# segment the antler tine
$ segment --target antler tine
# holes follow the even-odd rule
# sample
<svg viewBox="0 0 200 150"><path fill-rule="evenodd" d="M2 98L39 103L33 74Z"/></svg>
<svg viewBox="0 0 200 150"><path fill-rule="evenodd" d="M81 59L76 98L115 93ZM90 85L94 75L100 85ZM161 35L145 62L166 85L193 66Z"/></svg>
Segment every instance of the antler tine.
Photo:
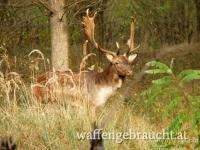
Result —
<svg viewBox="0 0 200 150"><path fill-rule="evenodd" d="M117 43L116 41L117 53L115 54L119 55L120 53L120 49L118 41Z"/></svg>
<svg viewBox="0 0 200 150"><path fill-rule="evenodd" d="M120 49L119 44L117 41L116 44L117 49Z"/></svg>
<svg viewBox="0 0 200 150"><path fill-rule="evenodd" d="M134 17L132 17L131 28L130 30L131 34L130 32L130 37L127 42L127 44L129 48L129 50L127 51L127 55L128 54L134 51L140 47L140 45L138 45L135 49L134 44L135 29L136 19L135 17Z"/></svg>
<svg viewBox="0 0 200 150"><path fill-rule="evenodd" d="M89 9L86 10L86 15L89 16Z"/></svg>
<svg viewBox="0 0 200 150"><path fill-rule="evenodd" d="M93 16L90 17L89 14L89 9L87 9L86 12L86 16L83 17L83 19L82 23L84 26L85 33L87 36L89 40L94 46L96 48L105 53L106 53L110 54L114 56L117 54L111 51L109 51L103 48L95 41L94 34L95 25L94 20L97 13L96 11Z"/></svg>
<svg viewBox="0 0 200 150"><path fill-rule="evenodd" d="M87 50L88 44L88 40L86 40L83 45L83 56L86 56L88 54Z"/></svg>

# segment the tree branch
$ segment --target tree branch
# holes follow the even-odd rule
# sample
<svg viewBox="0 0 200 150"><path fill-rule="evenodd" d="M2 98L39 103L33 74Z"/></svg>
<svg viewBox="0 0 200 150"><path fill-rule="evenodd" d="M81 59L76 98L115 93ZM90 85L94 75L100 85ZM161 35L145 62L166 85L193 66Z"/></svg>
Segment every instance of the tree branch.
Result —
<svg viewBox="0 0 200 150"><path fill-rule="evenodd" d="M10 7L15 8L22 8L34 6L36 3L32 3L28 4L19 5L15 4L0 4L0 9L1 7L4 8L2 7L6 8Z"/></svg>
<svg viewBox="0 0 200 150"><path fill-rule="evenodd" d="M43 6L52 13L56 13L56 10L54 9L48 4L42 0L37 0L39 4L41 4Z"/></svg>
<svg viewBox="0 0 200 150"><path fill-rule="evenodd" d="M50 5L46 3L42 0L35 0L33 1L29 2L31 3L25 4L0 4L0 8L9 8L7 7L16 8L24 8L38 5L39 4L40 4L48 10L53 13L54 13L57 11L53 9Z"/></svg>

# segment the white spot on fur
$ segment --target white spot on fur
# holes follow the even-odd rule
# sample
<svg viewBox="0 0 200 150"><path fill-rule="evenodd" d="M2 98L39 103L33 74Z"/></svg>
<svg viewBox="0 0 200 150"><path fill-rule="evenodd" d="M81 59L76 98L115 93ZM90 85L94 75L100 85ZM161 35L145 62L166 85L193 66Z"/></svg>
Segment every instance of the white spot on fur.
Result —
<svg viewBox="0 0 200 150"><path fill-rule="evenodd" d="M113 87L104 87L100 88L97 92L95 102L96 107L97 106L104 105L106 101L107 101L109 97L113 95L115 93L115 89L114 91Z"/></svg>
<svg viewBox="0 0 200 150"><path fill-rule="evenodd" d="M116 88L121 88L122 86L122 82L123 82L120 78L117 84L116 83Z"/></svg>
<svg viewBox="0 0 200 150"><path fill-rule="evenodd" d="M95 95L95 105L98 106L104 105L109 98L116 93L114 92L119 88L121 88L123 82L120 78L118 81L118 83L117 83L113 86L106 86L99 88Z"/></svg>

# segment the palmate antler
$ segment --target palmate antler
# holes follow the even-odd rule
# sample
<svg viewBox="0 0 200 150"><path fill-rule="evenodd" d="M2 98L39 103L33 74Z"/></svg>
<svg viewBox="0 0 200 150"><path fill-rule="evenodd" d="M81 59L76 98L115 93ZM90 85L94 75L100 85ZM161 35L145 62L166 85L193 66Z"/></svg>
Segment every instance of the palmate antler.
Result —
<svg viewBox="0 0 200 150"><path fill-rule="evenodd" d="M94 46L96 48L105 53L112 54L110 55L116 56L117 54L115 52L109 51L103 48L95 41L94 34L95 25L94 21L96 14L95 12L94 15L90 17L89 14L89 9L87 9L86 12L86 16L83 17L83 19L82 23L84 26L85 33L87 36L89 40Z"/></svg>
<svg viewBox="0 0 200 150"><path fill-rule="evenodd" d="M134 17L132 17L132 21L130 31L130 37L127 42L127 44L129 48L129 49L126 54L128 55L129 54L134 51L140 47L140 45L138 45L135 49L134 45L134 41L135 31L136 18Z"/></svg>
<svg viewBox="0 0 200 150"><path fill-rule="evenodd" d="M84 26L85 33L87 36L89 40L94 46L96 48L105 53L111 54L111 55L115 56L119 54L120 49L118 43L116 43L118 51L117 52L117 53L110 51L107 50L101 47L95 40L94 33L95 25L94 20L96 16L97 13L94 13L94 15L90 17L89 14L89 9L87 9L86 12L86 16L83 17L83 19L82 23ZM126 56L127 55L134 51L140 47L140 45L138 45L135 49L134 44L135 27L136 22L136 18L134 17L132 17L132 20L130 32L130 37L127 42L127 44L129 48L130 49L126 52Z"/></svg>

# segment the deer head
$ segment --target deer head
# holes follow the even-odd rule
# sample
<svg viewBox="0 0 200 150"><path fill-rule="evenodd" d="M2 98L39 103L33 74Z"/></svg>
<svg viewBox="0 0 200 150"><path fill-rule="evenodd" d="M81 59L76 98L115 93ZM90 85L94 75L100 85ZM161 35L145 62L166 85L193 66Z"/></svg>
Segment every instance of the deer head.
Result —
<svg viewBox="0 0 200 150"><path fill-rule="evenodd" d="M129 48L126 53L122 54L120 54L120 49L118 43L116 43L117 47L117 52L110 51L103 48L97 43L94 37L94 33L95 25L94 20L97 13L93 13L95 14L92 16L89 15L89 9L87 9L86 12L86 16L83 17L83 21L82 24L84 25L84 29L87 36L89 40L94 46L94 47L98 49L105 54L107 58L110 62L115 68L120 76L127 76L132 74L131 65L137 56L137 54L130 54L134 51L139 48L139 46L135 48L134 47L134 34L136 19L134 18L132 18L131 28L131 32L129 40L128 39L127 44Z"/></svg>

